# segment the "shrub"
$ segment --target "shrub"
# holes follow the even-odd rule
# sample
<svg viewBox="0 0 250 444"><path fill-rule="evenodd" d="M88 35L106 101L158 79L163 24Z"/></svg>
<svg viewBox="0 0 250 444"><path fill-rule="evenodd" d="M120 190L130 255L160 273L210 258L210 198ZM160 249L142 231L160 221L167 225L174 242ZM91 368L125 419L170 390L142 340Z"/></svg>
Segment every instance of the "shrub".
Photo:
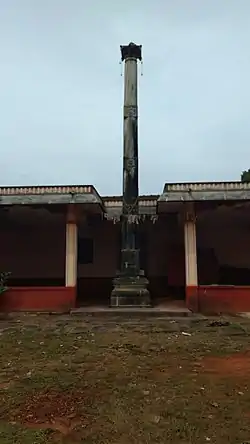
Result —
<svg viewBox="0 0 250 444"><path fill-rule="evenodd" d="M6 291L8 289L7 282L11 274L10 272L1 272L0 275L0 295Z"/></svg>

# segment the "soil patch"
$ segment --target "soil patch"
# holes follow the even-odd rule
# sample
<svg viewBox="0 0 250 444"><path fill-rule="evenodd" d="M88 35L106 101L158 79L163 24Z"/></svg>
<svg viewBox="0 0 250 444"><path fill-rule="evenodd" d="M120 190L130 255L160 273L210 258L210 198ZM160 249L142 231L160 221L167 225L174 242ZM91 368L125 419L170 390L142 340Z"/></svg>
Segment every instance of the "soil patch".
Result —
<svg viewBox="0 0 250 444"><path fill-rule="evenodd" d="M60 432L61 434L66 435L70 434L74 428L80 424L85 427L90 424L90 419L89 415L84 415L84 393L81 391L75 392L66 392L62 393L54 391L50 391L42 393L40 392L28 397L24 402L19 405L17 409L11 412L11 423L19 423L29 428L48 429Z"/></svg>
<svg viewBox="0 0 250 444"><path fill-rule="evenodd" d="M6 382L1 382L0 385L0 390L3 389L8 389L12 384L12 382L10 381Z"/></svg>
<svg viewBox="0 0 250 444"><path fill-rule="evenodd" d="M250 377L250 351L247 351L243 353L235 353L231 355L222 357L205 357L202 361L198 363L198 366L202 368L206 373L208 373L223 377L236 377L234 376L243 377Z"/></svg>

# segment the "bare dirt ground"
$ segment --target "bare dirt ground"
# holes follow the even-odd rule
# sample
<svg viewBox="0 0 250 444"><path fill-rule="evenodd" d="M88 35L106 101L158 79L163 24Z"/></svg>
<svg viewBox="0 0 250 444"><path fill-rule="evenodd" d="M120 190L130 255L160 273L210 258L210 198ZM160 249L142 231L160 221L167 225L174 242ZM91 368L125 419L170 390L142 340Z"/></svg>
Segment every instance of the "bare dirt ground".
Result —
<svg viewBox="0 0 250 444"><path fill-rule="evenodd" d="M84 443L88 444L181 443L245 444L250 442L250 393L249 388L250 366L250 320L233 318L217 322L185 318L179 321L159 319L134 319L130 321L102 318L37 315L22 315L0 321L0 349L1 353L0 382L0 444L37 444L52 443L73 444Z"/></svg>

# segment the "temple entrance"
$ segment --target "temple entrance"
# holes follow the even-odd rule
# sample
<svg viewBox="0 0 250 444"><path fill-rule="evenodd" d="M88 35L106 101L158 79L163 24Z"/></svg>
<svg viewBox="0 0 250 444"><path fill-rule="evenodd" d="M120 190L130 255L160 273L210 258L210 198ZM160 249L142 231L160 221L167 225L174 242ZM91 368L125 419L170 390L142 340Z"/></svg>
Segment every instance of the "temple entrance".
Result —
<svg viewBox="0 0 250 444"><path fill-rule="evenodd" d="M138 247L140 244L140 265L149 281L149 290L153 307L164 306L172 303L185 305L185 257L183 239L183 229L175 225L177 219L162 216L154 223L148 220L138 226ZM120 224L102 220L98 224L84 227L79 229L78 250L77 306L97 306L108 307L110 303L110 297L113 287L113 280L120 265Z"/></svg>
<svg viewBox="0 0 250 444"><path fill-rule="evenodd" d="M113 278L89 277L85 277L83 278L79 278L77 284L77 307L84 306L109 306L110 299L110 295L113 287Z"/></svg>
<svg viewBox="0 0 250 444"><path fill-rule="evenodd" d="M150 278L150 282L151 292L153 296L153 301L154 305L161 306L176 304L185 306L185 256L184 247L176 243L170 243L166 242L166 253L162 259L164 266L165 273L159 274L158 273Z"/></svg>
<svg viewBox="0 0 250 444"><path fill-rule="evenodd" d="M119 241L120 229L119 225L104 219L92 220L89 219L83 226L79 227L78 240L78 268L77 291L77 306L109 306L110 302L110 297L113 286L113 281L118 266L120 245Z"/></svg>
<svg viewBox="0 0 250 444"><path fill-rule="evenodd" d="M170 214L161 214L155 223L149 222L143 226L144 236L147 240L147 246L144 259L142 256L142 263L149 281L149 289L153 306L157 307L175 303L185 306L185 263L184 240L183 230L178 221L177 215L174 213ZM145 245L143 239L141 245Z"/></svg>

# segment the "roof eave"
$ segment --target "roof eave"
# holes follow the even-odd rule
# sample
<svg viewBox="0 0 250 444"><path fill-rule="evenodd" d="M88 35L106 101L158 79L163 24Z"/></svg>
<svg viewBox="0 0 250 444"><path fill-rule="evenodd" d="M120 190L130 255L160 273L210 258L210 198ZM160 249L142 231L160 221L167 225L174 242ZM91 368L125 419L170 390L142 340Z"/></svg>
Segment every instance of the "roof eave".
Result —
<svg viewBox="0 0 250 444"><path fill-rule="evenodd" d="M189 192L185 191L181 192L173 191L175 192L164 192L158 200L158 203L165 202L188 202L193 201L191 202L206 201L224 201L233 200L237 201L242 200L250 200L250 189L248 190L242 190L220 191L221 190L215 191L199 191Z"/></svg>
<svg viewBox="0 0 250 444"><path fill-rule="evenodd" d="M104 204L102 199L96 190L92 185L82 185L80 186L57 186L35 187L0 187L0 205L26 205L65 204L98 204L104 212Z"/></svg>

